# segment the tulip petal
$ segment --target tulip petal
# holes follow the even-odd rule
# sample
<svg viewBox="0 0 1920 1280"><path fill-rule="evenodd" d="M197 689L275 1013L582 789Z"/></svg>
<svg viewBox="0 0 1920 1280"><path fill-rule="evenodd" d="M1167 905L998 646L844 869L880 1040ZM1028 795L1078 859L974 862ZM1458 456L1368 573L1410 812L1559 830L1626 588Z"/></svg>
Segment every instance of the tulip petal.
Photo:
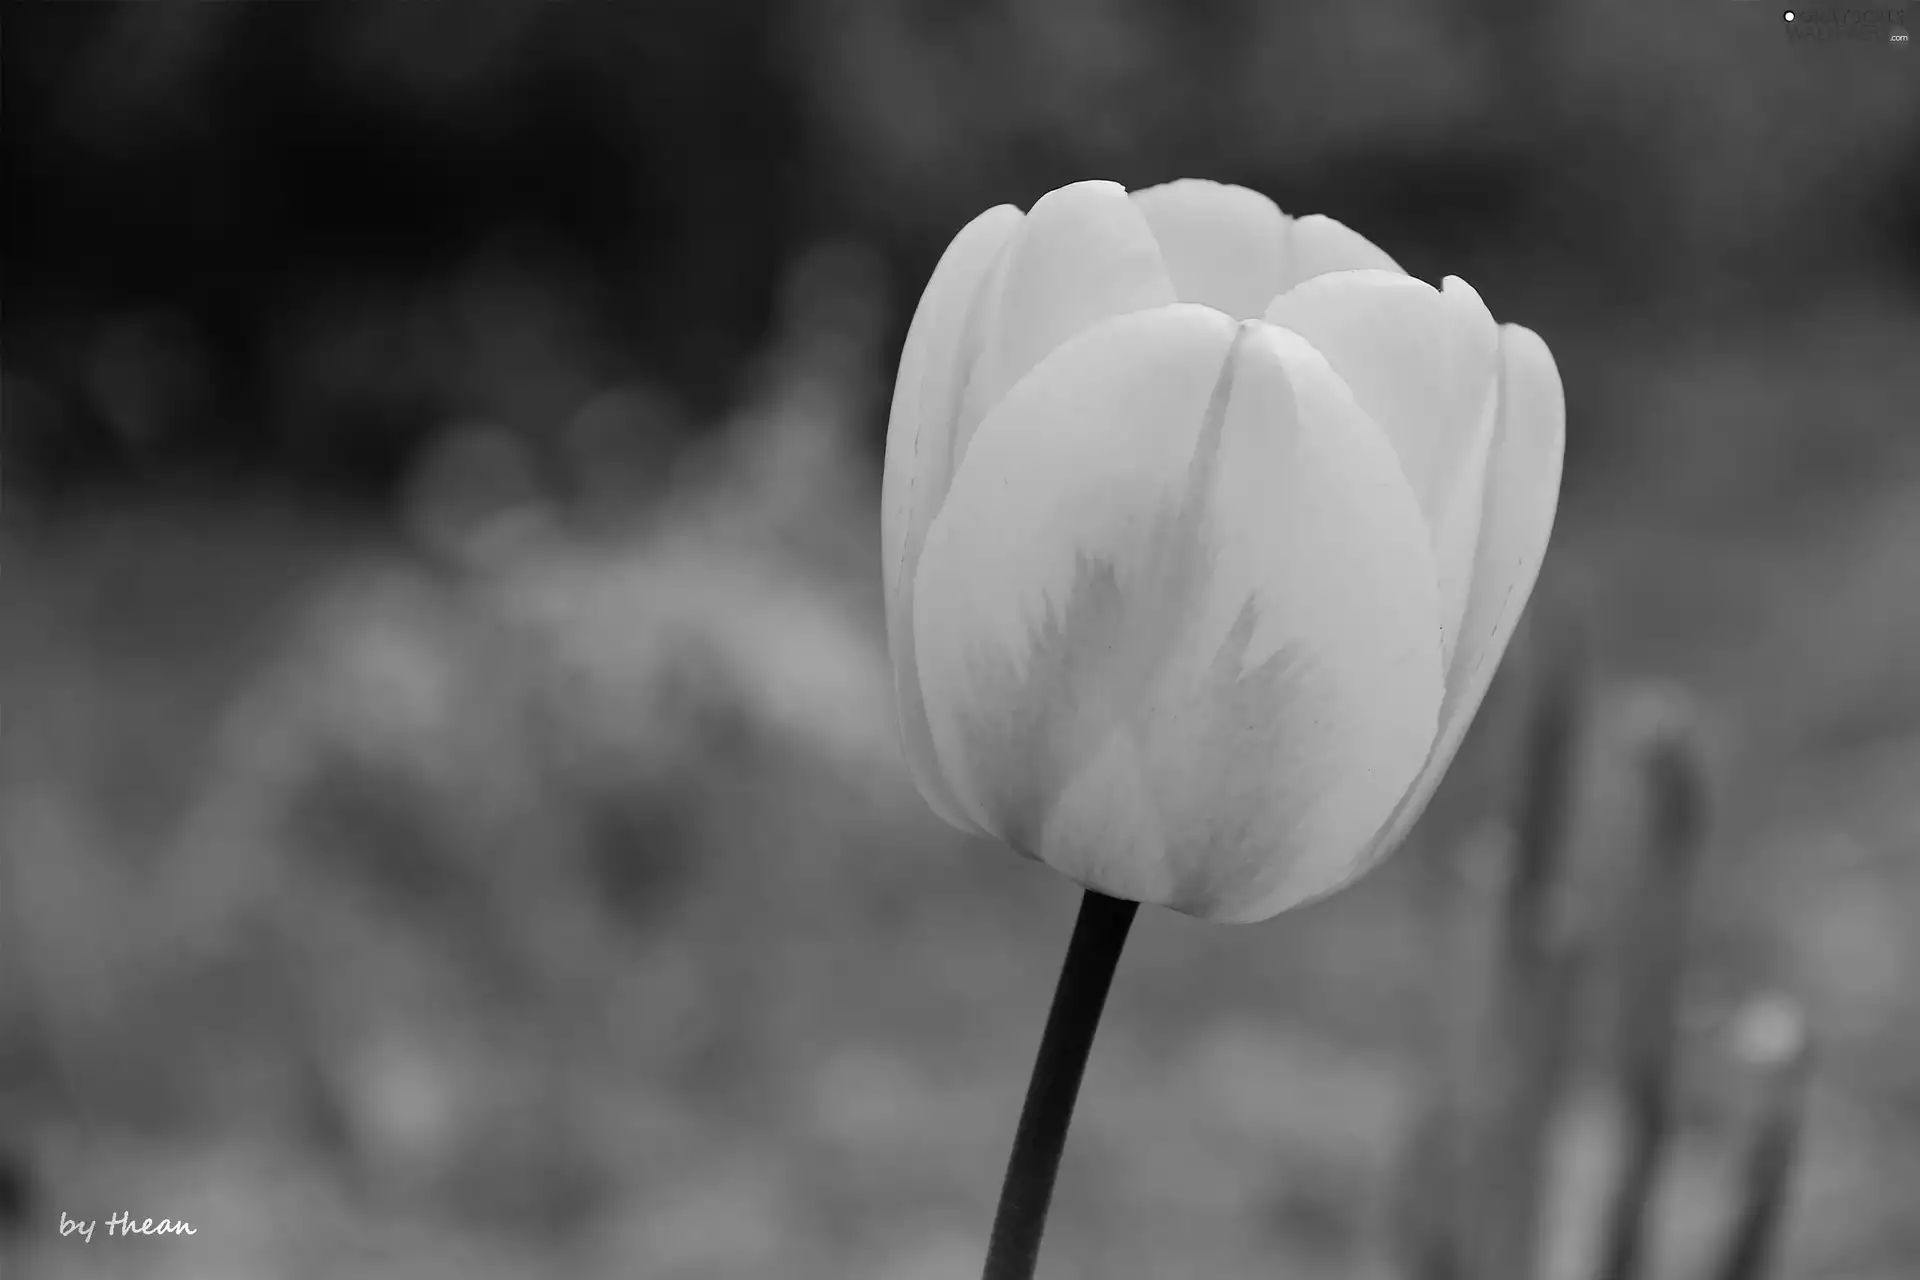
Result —
<svg viewBox="0 0 1920 1280"><path fill-rule="evenodd" d="M1285 269L1275 292L1284 292L1306 281L1331 272L1355 270L1383 270L1404 274L1403 269L1388 255L1363 236L1324 214L1288 219Z"/></svg>
<svg viewBox="0 0 1920 1280"><path fill-rule="evenodd" d="M1135 191L1131 197L1150 224L1179 301L1207 304L1237 319L1258 318L1281 289L1287 231L1284 216L1267 196L1249 189L1201 179L1185 179Z"/></svg>
<svg viewBox="0 0 1920 1280"><path fill-rule="evenodd" d="M1112 318L1054 351L984 422L925 541L914 601L921 676L937 755L961 805L978 825L1091 888L1217 920L1258 920L1343 878L1418 773L1432 742L1442 695L1434 564L1423 519L1390 444L1318 353L1296 335L1191 304Z"/></svg>
<svg viewBox="0 0 1920 1280"><path fill-rule="evenodd" d="M1108 317L1173 303L1176 296L1150 226L1118 183L1088 180L1051 191L1035 203L1011 241L987 287L986 338L982 358L967 391L956 439L956 461L963 456L979 423L1015 383L1062 342Z"/></svg>
<svg viewBox="0 0 1920 1280"><path fill-rule="evenodd" d="M1498 329L1477 293L1458 277L1447 277L1442 291L1410 276L1379 271L1347 271L1318 276L1274 300L1265 318L1302 335L1317 348L1351 388L1358 403L1384 429L1395 446L1431 531L1439 574L1444 653L1452 657L1467 604L1480 526L1485 470L1494 424Z"/></svg>
<svg viewBox="0 0 1920 1280"><path fill-rule="evenodd" d="M961 830L976 830L961 812L939 775L916 671L912 617L912 578L926 530L946 495L954 465L953 435L967 373L977 358L980 340L976 301L991 267L1023 217L1013 205L1000 205L981 214L960 231L941 258L918 305L903 348L887 432L881 513L883 570L889 650L893 660L897 710L904 753L915 784L936 814Z"/></svg>
<svg viewBox="0 0 1920 1280"><path fill-rule="evenodd" d="M1537 579L1557 510L1564 453L1565 405L1561 379L1549 349L1537 334L1519 325L1505 324L1500 328L1501 372L1498 423L1489 463L1485 507L1471 593L1459 644L1451 661L1437 739L1423 773L1377 841L1366 866L1393 851L1423 813L1479 709Z"/></svg>

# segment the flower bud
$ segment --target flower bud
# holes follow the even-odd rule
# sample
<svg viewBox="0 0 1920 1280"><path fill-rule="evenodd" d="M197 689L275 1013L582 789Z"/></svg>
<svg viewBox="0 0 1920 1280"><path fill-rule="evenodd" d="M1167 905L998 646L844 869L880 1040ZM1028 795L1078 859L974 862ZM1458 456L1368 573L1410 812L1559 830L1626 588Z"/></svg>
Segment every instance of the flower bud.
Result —
<svg viewBox="0 0 1920 1280"><path fill-rule="evenodd" d="M1439 290L1408 276L1367 240L1327 217L1290 218L1251 190L1185 180L1130 194L1111 182L1083 182L1048 193L1026 214L1004 205L980 215L953 240L922 297L902 355L887 438L882 521L887 620L903 746L916 785L935 812L961 830L992 835L1094 890L1215 920L1255 921L1345 884L1395 847L1426 805L1482 699L1540 567L1558 497L1565 407L1555 362L1535 333L1495 323L1473 289L1452 277Z"/></svg>

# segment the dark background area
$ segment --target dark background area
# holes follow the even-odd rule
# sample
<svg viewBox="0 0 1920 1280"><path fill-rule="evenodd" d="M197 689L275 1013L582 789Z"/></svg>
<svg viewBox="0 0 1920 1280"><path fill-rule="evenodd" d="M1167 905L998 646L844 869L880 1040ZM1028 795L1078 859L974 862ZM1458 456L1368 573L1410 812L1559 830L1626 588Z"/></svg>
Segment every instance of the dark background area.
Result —
<svg viewBox="0 0 1920 1280"><path fill-rule="evenodd" d="M1569 393L1568 481L1541 597L1578 603L1610 687L1651 675L1688 685L1717 725L1718 824L1692 957L1702 1026L1758 985L1802 997L1823 1037L1822 1075L1785 1275L1895 1280L1920 1265L1920 942L1920 669L1920 63L1882 41L1789 42L1778 9L1730 0L1680 7L1406 0L1304 7L1231 0L240 3L8 4L0 12L4 331L0 336L0 650L7 680L0 813L0 1132L32 1175L11 1192L32 1276L504 1275L925 1278L971 1275L1073 898L1071 885L942 831L905 783L891 738L873 515L891 369L919 290L948 237L980 209L1084 178L1218 177L1350 223L1423 279L1458 274L1552 345ZM1324 905L1245 931L1143 915L1089 1081L1048 1253L1057 1275L1384 1275L1380 1212L1435 993L1430 871L1490 821L1506 748L1491 712L1419 838L1389 869ZM118 1210L193 1219L193 1242L47 1239L59 1215ZM1712 1080L1698 1086L1671 1247L1712 1207ZM1591 841L1602 866L1618 819L1599 769ZM1564 1180L1589 1177L1576 1124Z"/></svg>
<svg viewBox="0 0 1920 1280"><path fill-rule="evenodd" d="M781 272L807 243L851 237L881 258L891 285L887 349L903 335L909 301L953 227L989 202L1030 200L1071 175L1102 174L1135 186L1191 171L1240 182L1366 228L1420 274L1465 273L1510 310L1539 320L1672 333L1813 306L1852 275L1910 292L1920 276L1920 162L1910 78L1892 50L1790 48L1771 12L1722 5L1680 14L1594 13L1569 5L1391 4L1358 18L1224 3L1024 6L879 3L482 3L478 4L14 6L8 16L5 134L8 367L34 401L12 417L19 460L49 493L170 471L247 466L346 498L388 500L422 442L445 416L496 408L460 369L487 336L460 324L463 288L535 294L587 379L653 378L706 419L732 402L744 364L769 340Z"/></svg>

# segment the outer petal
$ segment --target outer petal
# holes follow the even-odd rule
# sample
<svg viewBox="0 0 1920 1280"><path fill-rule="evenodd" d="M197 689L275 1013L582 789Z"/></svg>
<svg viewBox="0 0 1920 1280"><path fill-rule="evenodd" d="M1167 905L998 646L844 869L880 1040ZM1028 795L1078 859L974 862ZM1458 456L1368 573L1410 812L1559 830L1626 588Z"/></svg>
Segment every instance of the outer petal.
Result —
<svg viewBox="0 0 1920 1280"><path fill-rule="evenodd" d="M962 805L981 826L1092 888L1218 920L1258 920L1343 878L1427 759L1442 695L1433 567L1425 527L1390 445L1318 354L1296 335L1186 304L1109 320L1056 350L984 423L926 540L914 602L922 678L936 750Z"/></svg>
<svg viewBox="0 0 1920 1280"><path fill-rule="evenodd" d="M1268 321L1298 331L1322 352L1394 444L1432 532L1439 575L1445 653L1453 654L1467 602L1480 526L1485 469L1493 430L1499 336L1493 320L1475 290L1456 277L1448 277L1441 292L1410 276L1379 271L1349 271L1318 276L1276 299L1266 313Z"/></svg>
<svg viewBox="0 0 1920 1280"><path fill-rule="evenodd" d="M1388 255L1363 236L1324 214L1288 219L1286 267L1277 292L1283 292L1303 282L1330 272L1365 269L1390 271L1404 274L1401 267Z"/></svg>
<svg viewBox="0 0 1920 1280"><path fill-rule="evenodd" d="M1108 317L1172 303L1176 296L1148 222L1117 183L1090 180L1051 191L1036 203L1011 241L988 288L984 354L969 388L956 438L956 459L963 457L978 424L1016 382L1062 342Z"/></svg>
<svg viewBox="0 0 1920 1280"><path fill-rule="evenodd" d="M1131 197L1150 225L1180 301L1206 304L1239 319L1258 318L1281 288L1285 264L1287 219L1268 197L1253 190L1200 179L1185 179L1135 191Z"/></svg>
<svg viewBox="0 0 1920 1280"><path fill-rule="evenodd" d="M953 434L968 373L977 358L980 342L976 300L989 270L1022 219L1018 208L1003 204L981 214L960 231L941 258L918 305L903 348L887 432L881 512L882 561L888 635L903 748L915 784L935 812L951 824L972 831L938 772L917 676L912 625L912 578L925 534L947 492L954 471Z"/></svg>
<svg viewBox="0 0 1920 1280"><path fill-rule="evenodd" d="M1498 423L1490 461L1481 537L1461 640L1450 663L1438 737L1422 774L1374 845L1366 866L1393 851L1424 811L1479 708L1535 584L1549 539L1559 496L1564 448L1565 407L1561 380L1550 352L1537 333L1510 323L1500 329L1501 371Z"/></svg>

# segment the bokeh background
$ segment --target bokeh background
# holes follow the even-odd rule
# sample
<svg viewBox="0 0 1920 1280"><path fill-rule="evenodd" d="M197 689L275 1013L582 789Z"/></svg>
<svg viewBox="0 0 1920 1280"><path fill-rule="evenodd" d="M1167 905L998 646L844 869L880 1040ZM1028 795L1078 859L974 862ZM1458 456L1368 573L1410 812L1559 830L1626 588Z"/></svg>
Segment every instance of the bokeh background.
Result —
<svg viewBox="0 0 1920 1280"><path fill-rule="evenodd" d="M1782 1274L1876 1280L1920 1275L1920 66L1903 45L1787 42L1777 9L1719 0L1681 6L1412 0L1298 7L1245 0L548 0L369 4L11 4L4 10L3 707L0 904L0 1268L32 1277L603 1277L942 1280L973 1275L1076 891L1043 870L946 832L913 795L892 744L874 526L886 397L912 305L946 238L978 210L1082 178L1220 177L1349 222L1430 281L1453 272L1552 343L1569 392L1568 484L1540 598L1573 601L1607 686L1650 675L1688 686L1712 724L1716 822L1690 950L1688 1044L1712 1043L1733 1001L1768 986L1803 1000L1823 1046ZM1144 912L1122 968L1067 1157L1044 1266L1053 1277L1388 1276L1396 1162L1445 998L1435 871L1496 831L1512 742L1499 693L1413 846L1359 888L1267 925L1230 929ZM1682 1115L1689 1154L1666 1190L1680 1243L1714 1198L1717 1077L1701 1066ZM59 1215L191 1220L193 1239L59 1240ZM1625 837L1600 764L1587 829L1598 867Z"/></svg>

